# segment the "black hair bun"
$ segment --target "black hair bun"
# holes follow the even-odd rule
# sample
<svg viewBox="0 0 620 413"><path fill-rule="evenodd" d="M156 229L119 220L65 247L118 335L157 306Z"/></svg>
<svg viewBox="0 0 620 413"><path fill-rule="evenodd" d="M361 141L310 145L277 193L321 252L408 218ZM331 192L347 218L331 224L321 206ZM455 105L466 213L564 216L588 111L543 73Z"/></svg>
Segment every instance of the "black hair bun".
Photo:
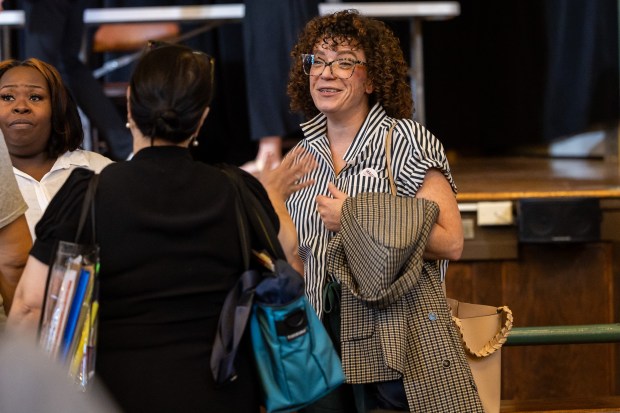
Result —
<svg viewBox="0 0 620 413"><path fill-rule="evenodd" d="M180 120L177 112L173 110L167 110L162 112L157 116L156 121L157 128L163 131L175 131L179 128L180 124Z"/></svg>

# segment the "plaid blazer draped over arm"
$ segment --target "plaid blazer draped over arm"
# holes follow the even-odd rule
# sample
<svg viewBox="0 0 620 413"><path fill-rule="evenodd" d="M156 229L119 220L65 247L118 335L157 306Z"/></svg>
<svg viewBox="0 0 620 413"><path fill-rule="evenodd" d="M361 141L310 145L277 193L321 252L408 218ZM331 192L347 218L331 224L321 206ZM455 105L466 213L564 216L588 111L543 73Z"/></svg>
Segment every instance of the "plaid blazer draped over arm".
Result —
<svg viewBox="0 0 620 413"><path fill-rule="evenodd" d="M343 369L348 383L368 383L402 379L411 412L484 412L461 343L460 336L453 322L441 285L439 270L434 262L425 262L422 257L431 229L437 218L439 211L437 204L425 199L398 197L383 193L365 193L347 199L343 206L340 231L330 242L327 252L327 270L342 284L341 327L341 340Z"/></svg>

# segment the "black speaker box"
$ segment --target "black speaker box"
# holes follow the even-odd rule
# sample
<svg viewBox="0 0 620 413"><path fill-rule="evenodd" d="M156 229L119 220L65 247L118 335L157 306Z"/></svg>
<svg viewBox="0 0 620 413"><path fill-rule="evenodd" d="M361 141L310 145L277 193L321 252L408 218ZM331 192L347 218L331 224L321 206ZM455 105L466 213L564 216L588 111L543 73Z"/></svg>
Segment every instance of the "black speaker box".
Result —
<svg viewBox="0 0 620 413"><path fill-rule="evenodd" d="M523 199L518 201L517 208L519 241L526 243L554 243L577 242L587 242L600 240L600 230L602 217L598 198L567 198L557 199Z"/></svg>

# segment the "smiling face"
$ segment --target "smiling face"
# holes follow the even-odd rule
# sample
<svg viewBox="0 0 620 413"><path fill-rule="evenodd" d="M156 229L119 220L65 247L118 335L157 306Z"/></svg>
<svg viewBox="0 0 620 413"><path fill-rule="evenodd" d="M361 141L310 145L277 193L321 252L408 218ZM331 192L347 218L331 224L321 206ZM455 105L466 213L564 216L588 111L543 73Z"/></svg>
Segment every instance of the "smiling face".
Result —
<svg viewBox="0 0 620 413"><path fill-rule="evenodd" d="M326 115L330 119L348 119L365 117L369 110L369 96L373 90L372 83L368 78L366 68L362 65L356 65L352 76L346 80L334 76L327 66L320 76L309 76L310 92L314 103L318 110ZM364 51L347 44L338 44L334 49L333 44L319 42L313 50L315 57L327 63L340 59L365 62L366 58Z"/></svg>
<svg viewBox="0 0 620 413"><path fill-rule="evenodd" d="M31 67L17 66L6 71L0 79L0 128L3 133L10 155L18 157L31 157L45 152L51 132L51 121L52 111L49 87L45 78L39 71Z"/></svg>

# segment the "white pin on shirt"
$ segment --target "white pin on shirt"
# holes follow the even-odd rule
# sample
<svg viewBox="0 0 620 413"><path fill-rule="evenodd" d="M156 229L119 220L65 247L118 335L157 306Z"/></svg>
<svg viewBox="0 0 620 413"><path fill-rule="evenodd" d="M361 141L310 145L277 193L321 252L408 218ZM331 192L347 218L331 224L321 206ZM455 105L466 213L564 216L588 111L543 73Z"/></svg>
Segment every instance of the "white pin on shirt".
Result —
<svg viewBox="0 0 620 413"><path fill-rule="evenodd" d="M378 178L378 172L371 168L366 168L361 171L360 176L367 177Z"/></svg>

